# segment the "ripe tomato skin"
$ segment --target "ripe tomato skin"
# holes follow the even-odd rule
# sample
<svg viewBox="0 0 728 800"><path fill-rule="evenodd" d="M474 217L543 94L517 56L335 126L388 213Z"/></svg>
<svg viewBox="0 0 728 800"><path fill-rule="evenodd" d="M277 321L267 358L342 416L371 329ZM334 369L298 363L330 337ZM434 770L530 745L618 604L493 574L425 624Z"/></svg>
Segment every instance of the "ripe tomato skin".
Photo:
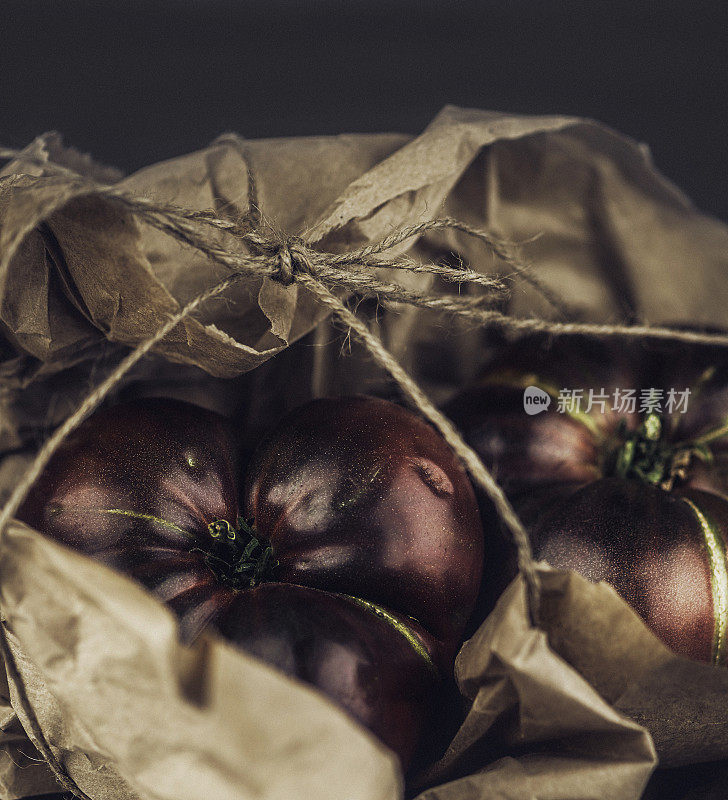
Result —
<svg viewBox="0 0 728 800"><path fill-rule="evenodd" d="M713 660L715 616L712 580L701 516L717 523L714 533L725 542L728 529L728 502L716 495L689 489L684 492L668 492L656 487L616 478L606 478L590 483L574 492L563 506L553 507L533 528L534 547L539 557L562 569L572 569L594 582L609 582L639 614L662 640L677 653L705 662Z"/></svg>
<svg viewBox="0 0 728 800"><path fill-rule="evenodd" d="M27 496L17 517L51 537L131 576L171 607L179 615L182 640L192 641L213 615L231 602L233 592L217 580L204 561L210 543L209 522L223 519L235 525L238 506L233 442L222 417L186 403L164 399L147 399L102 409L90 417L65 440Z"/></svg>
<svg viewBox="0 0 728 800"><path fill-rule="evenodd" d="M454 655L477 596L482 569L483 533L474 493L468 478L442 438L429 425L405 409L384 400L359 396L314 401L291 412L258 450L249 469L243 500L246 518L254 519L256 530L270 542L278 562L277 580L360 596L411 617L440 640L445 663Z"/></svg>
<svg viewBox="0 0 728 800"><path fill-rule="evenodd" d="M410 634L419 643L419 653L394 625L403 621L410 630L414 627L411 620L389 614L385 618L368 607L357 604L357 599L290 584L271 582L237 594L231 605L214 620L212 627L224 637L247 652L276 667L290 676L315 686L330 697L398 754L403 765L409 764L415 750L438 677L432 662L435 646L434 640L420 628Z"/></svg>
<svg viewBox="0 0 728 800"><path fill-rule="evenodd" d="M724 353L703 348L600 342L573 336L551 341L542 337L529 337L507 348L474 385L462 392L444 408L498 479L531 534L535 555L558 568L574 570L595 581L603 580L613 585L664 642L680 655L717 664L728 663L728 421L728 366ZM552 398L551 408L531 416L524 409L524 390L528 385L542 387ZM580 411L557 408L558 394L562 390L584 390ZM667 410L666 399L670 390L690 390L687 411ZM661 392L661 411L655 414L640 413L641 398L651 389ZM503 563L510 565L501 585L516 573L512 547L504 545ZM636 409L615 407L624 390L632 390L637 398ZM605 408L588 406L589 389L606 398ZM481 498L484 516L493 513L487 501Z"/></svg>
<svg viewBox="0 0 728 800"><path fill-rule="evenodd" d="M264 583L253 588L230 585L218 564L234 551L211 536L210 523L225 522L233 529L238 520L234 443L223 418L189 404L163 399L148 399L106 408L93 415L68 437L30 491L17 517L56 540L133 577L170 607L179 618L181 639L191 644L205 629L217 630L223 637L295 678L313 684L389 745L399 756L405 769L419 740L433 688L437 685L437 644L432 636L408 617L388 612L360 599L280 582Z"/></svg>

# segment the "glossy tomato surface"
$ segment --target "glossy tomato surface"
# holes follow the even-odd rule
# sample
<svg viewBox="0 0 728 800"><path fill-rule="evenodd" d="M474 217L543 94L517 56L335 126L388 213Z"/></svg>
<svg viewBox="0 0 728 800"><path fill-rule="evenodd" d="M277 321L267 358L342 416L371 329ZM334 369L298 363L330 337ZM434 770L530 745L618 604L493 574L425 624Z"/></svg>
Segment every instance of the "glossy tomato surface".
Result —
<svg viewBox="0 0 728 800"><path fill-rule="evenodd" d="M207 526L216 519L235 524L238 510L234 448L222 417L188 404L156 398L109 407L94 414L66 439L32 489L18 513L18 518L40 531L135 578L178 613L183 640L192 641L214 615L231 601L232 591L218 580L205 561L215 544Z"/></svg>
<svg viewBox="0 0 728 800"><path fill-rule="evenodd" d="M437 682L433 639L409 620L355 598L292 584L269 582L238 594L228 609L214 620L213 627L224 637L248 652L293 677L313 685L338 702L400 756L403 764L409 764L430 705L432 691Z"/></svg>
<svg viewBox="0 0 728 800"><path fill-rule="evenodd" d="M668 645L681 655L718 664L728 659L728 566L726 559L728 520L728 373L725 356L717 351L680 346L598 342L577 337L552 340L533 336L507 348L477 384L460 394L445 409L499 480L531 532L536 556L559 568L573 569L593 580L611 583ZM546 393L552 404L538 414L526 414L524 392L529 385ZM503 547L511 576L516 573L513 554ZM580 392L579 403L572 401L572 389Z"/></svg>
<svg viewBox="0 0 728 800"><path fill-rule="evenodd" d="M360 578L332 593L324 581L320 587L295 585L297 573L280 569L265 530L252 531L238 515L234 445L223 418L179 401L156 399L132 402L98 411L69 436L34 486L17 516L44 533L133 577L173 609L179 617L182 638L190 643L206 628L214 629L237 645L288 674L316 686L394 749L406 766L416 746L428 706L429 693L436 684L443 657L433 635L405 614L381 606L376 571L369 569L369 582ZM325 547L317 553L303 551L303 564L328 557ZM388 547L397 539L395 530L386 530ZM340 543L332 537L332 549ZM388 501L398 503L395 493Z"/></svg>
<svg viewBox="0 0 728 800"><path fill-rule="evenodd" d="M364 597L414 619L440 640L444 661L453 657L479 590L483 553L483 533L472 485L442 438L429 425L410 412L387 401L364 397L316 400L292 412L260 448L248 472L244 496L245 515L272 547L278 564L278 580Z"/></svg>

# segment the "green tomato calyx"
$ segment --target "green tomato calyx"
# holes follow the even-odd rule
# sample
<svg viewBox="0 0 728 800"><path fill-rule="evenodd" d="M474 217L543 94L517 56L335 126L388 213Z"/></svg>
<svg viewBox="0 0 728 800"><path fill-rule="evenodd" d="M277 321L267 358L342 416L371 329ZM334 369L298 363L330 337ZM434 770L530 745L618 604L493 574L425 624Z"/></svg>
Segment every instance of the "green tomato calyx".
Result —
<svg viewBox="0 0 728 800"><path fill-rule="evenodd" d="M236 589L253 588L261 583L272 579L273 573L278 564L274 556L271 544L258 537L254 527L248 524L242 517L238 517L236 527L224 519L212 521L207 525L211 541L208 550L197 549L205 553L205 562L221 583Z"/></svg>

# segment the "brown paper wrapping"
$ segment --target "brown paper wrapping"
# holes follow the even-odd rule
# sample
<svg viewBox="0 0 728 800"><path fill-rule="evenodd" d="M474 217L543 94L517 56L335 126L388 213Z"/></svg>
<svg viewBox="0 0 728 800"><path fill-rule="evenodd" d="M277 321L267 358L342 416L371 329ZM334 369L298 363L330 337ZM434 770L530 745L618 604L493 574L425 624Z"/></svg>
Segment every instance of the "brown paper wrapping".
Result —
<svg viewBox="0 0 728 800"><path fill-rule="evenodd" d="M232 798L347 797L382 800L397 796L400 780L393 757L331 704L316 693L218 641L203 638L194 649L183 648L177 641L176 624L170 612L130 581L48 541L18 523L8 530L0 561L3 608L8 608L6 626L15 662L40 728L81 789L94 799L150 797L183 800L203 797Z"/></svg>
<svg viewBox="0 0 728 800"><path fill-rule="evenodd" d="M464 775L423 793L420 800L459 800L464 797L514 798L535 797L545 800L576 800L583 797L606 798L640 797L655 755L648 732L615 711L580 674L571 669L549 645L547 633L529 626L524 585L520 577L504 593L494 611L458 654L455 672L458 684L473 706L442 759L430 769L429 780ZM556 591L560 600L564 580L575 587L561 611L566 618L581 618L580 592L593 588L579 577L561 573L541 572L548 593ZM635 616L608 587L599 585L600 600L618 616ZM482 770L488 756L497 754L493 743L511 753Z"/></svg>
<svg viewBox="0 0 728 800"><path fill-rule="evenodd" d="M447 107L418 138L392 135L246 141L228 134L200 152L150 167L126 178L62 147L55 136L40 137L28 152L142 196L236 218L248 210L251 171L261 212L279 227L334 251L377 239L402 226L441 216L454 216L517 242L540 281L566 300L574 317L590 321L634 320L728 326L728 229L699 212L652 168L647 150L590 121L562 117L523 117ZM42 763L28 770L15 753L37 760L32 741L42 736L71 778L92 798L398 798L404 789L392 757L327 700L210 637L192 651L179 646L170 614L128 580L57 546L18 523L4 533L0 553L0 599L11 655L7 699L0 692L0 787L8 799L48 791L50 775ZM423 798L638 798L656 762L651 736L665 764L728 758L724 673L673 658L612 591L560 573L543 572L545 631L527 625L522 586L517 580L457 659L459 688L472 705L448 748L410 784ZM71 181L20 159L0 172L0 500L7 494L40 442L121 359L191 297L223 276L220 267L137 220L81 180ZM367 391L387 394L388 382L358 349L342 358L343 334L329 327L320 308L303 289L250 278L184 322L123 380L116 395L160 394L187 398L230 415L255 438L281 413L316 394ZM412 307L388 312L366 304L362 309L396 358L439 401L474 375L490 353L484 332ZM432 232L399 247L423 261L453 252L479 271L509 275L510 268L461 233ZM516 280L507 311L558 319L558 313L534 286ZM411 288L441 290L433 276L408 274L396 278ZM219 243L232 250L243 245L222 232Z"/></svg>

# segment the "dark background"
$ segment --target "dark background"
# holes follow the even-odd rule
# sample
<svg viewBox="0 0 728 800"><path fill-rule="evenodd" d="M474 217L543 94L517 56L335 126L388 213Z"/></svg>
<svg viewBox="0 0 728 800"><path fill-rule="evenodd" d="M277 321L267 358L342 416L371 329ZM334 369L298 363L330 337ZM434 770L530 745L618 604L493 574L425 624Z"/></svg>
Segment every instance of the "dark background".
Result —
<svg viewBox="0 0 728 800"><path fill-rule="evenodd" d="M395 130L417 134L445 103L525 113L565 113L596 118L650 146L658 167L690 195L700 208L728 220L727 164L728 98L728 3L695 1L537 0L470 1L396 0L162 0L104 2L0 0L0 144L20 147L46 129L60 130L68 143L126 171L203 146L221 132L232 129L249 138Z"/></svg>

